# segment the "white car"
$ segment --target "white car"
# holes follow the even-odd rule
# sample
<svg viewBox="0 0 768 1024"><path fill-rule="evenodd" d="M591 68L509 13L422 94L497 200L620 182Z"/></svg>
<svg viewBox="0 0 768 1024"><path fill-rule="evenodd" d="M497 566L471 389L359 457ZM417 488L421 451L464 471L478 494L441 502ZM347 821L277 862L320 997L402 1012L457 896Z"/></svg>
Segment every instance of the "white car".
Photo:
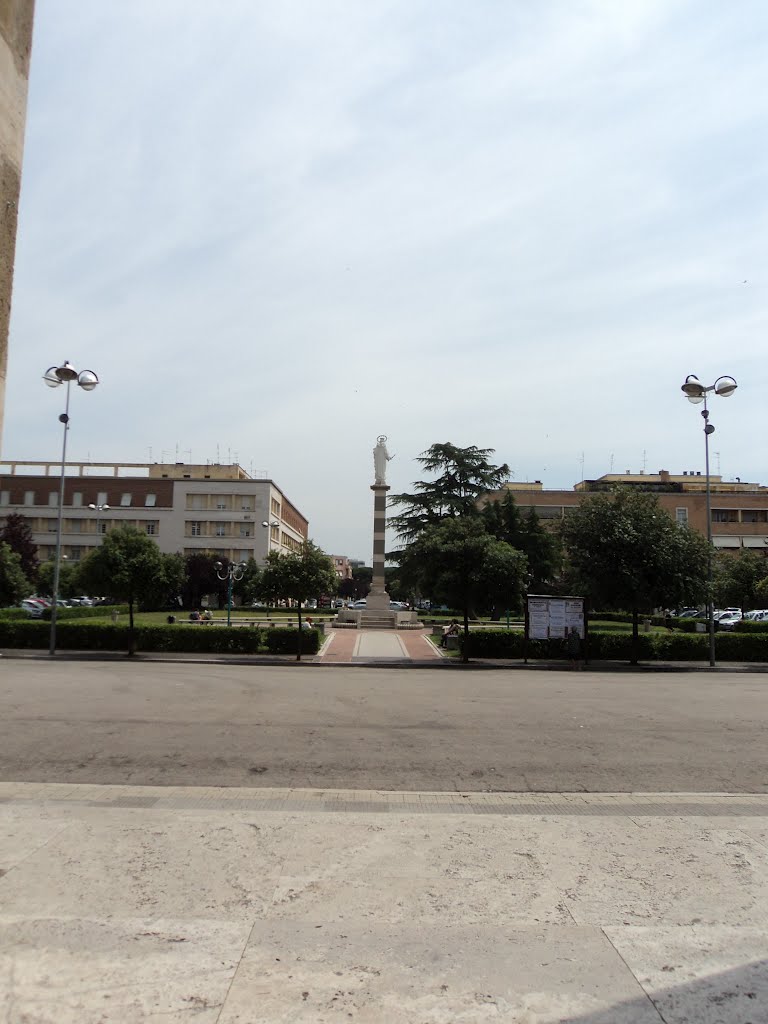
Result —
<svg viewBox="0 0 768 1024"><path fill-rule="evenodd" d="M41 618L45 609L45 605L35 599L26 599L21 602L20 607L24 609L32 618Z"/></svg>
<svg viewBox="0 0 768 1024"><path fill-rule="evenodd" d="M742 620L742 615L740 611L734 612L726 612L717 620L718 628L721 630L732 631L738 623Z"/></svg>

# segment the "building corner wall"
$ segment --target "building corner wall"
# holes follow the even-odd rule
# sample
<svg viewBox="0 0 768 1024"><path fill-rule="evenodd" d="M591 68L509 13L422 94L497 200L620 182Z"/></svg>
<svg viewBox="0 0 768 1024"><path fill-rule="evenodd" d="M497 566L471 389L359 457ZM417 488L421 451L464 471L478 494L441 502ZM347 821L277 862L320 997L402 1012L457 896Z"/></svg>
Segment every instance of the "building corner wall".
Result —
<svg viewBox="0 0 768 1024"><path fill-rule="evenodd" d="M2 450L6 379L8 356L8 341L22 163L34 10L34 0L0 0L0 454Z"/></svg>

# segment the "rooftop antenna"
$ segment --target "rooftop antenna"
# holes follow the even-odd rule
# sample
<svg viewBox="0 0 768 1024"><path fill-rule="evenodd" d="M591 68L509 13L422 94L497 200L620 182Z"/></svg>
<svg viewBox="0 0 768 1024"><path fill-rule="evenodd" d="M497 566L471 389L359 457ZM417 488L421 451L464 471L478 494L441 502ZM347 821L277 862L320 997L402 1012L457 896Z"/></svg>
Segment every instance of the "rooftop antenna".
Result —
<svg viewBox="0 0 768 1024"><path fill-rule="evenodd" d="M579 458L581 474L581 479L584 480L584 473L585 453L583 450Z"/></svg>
<svg viewBox="0 0 768 1024"><path fill-rule="evenodd" d="M643 451L643 459L642 461L643 473L645 473L647 465L647 453L645 449Z"/></svg>
<svg viewBox="0 0 768 1024"><path fill-rule="evenodd" d="M177 441L175 445L175 461L178 462L179 460L179 442Z"/></svg>
<svg viewBox="0 0 768 1024"><path fill-rule="evenodd" d="M148 447L149 459L150 464L152 461L153 456L153 452L152 445Z"/></svg>
<svg viewBox="0 0 768 1024"><path fill-rule="evenodd" d="M192 459L192 450L190 449L185 449L182 454L187 454L188 456L189 462L191 465Z"/></svg>
<svg viewBox="0 0 768 1024"><path fill-rule="evenodd" d="M721 461L720 457L721 455L720 450L714 453L716 457L717 463L717 474L721 476Z"/></svg>
<svg viewBox="0 0 768 1024"><path fill-rule="evenodd" d="M609 470L610 474L613 474L614 468L614 453L612 452L610 453L609 466Z"/></svg>
<svg viewBox="0 0 768 1024"><path fill-rule="evenodd" d="M217 441L216 450L216 465L220 464L220 446L218 442Z"/></svg>

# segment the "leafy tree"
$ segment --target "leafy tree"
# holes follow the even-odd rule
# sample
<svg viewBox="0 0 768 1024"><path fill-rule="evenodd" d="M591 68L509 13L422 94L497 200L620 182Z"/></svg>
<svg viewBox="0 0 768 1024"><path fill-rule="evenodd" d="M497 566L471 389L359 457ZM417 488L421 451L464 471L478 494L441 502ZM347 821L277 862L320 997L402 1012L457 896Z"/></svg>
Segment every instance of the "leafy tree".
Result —
<svg viewBox="0 0 768 1024"><path fill-rule="evenodd" d="M16 513L9 513L6 518L4 526L0 531L0 543L5 543L20 556L22 571L32 585L36 582L39 563L37 552L37 547L33 539L32 531L25 517Z"/></svg>
<svg viewBox="0 0 768 1024"><path fill-rule="evenodd" d="M155 542L143 532L133 527L125 526L106 533L101 545L88 555L81 565L81 582L91 593L107 593L118 600L127 602L129 606L129 655L135 651L134 608L138 602L150 602L164 595L168 586L166 572L168 565Z"/></svg>
<svg viewBox="0 0 768 1024"><path fill-rule="evenodd" d="M533 507L523 515L512 493L508 492L503 501L498 500L490 501L483 506L481 513L486 530L493 536L509 544L526 555L528 561L529 587L535 591L541 589L558 575L562 559L558 537L543 526Z"/></svg>
<svg viewBox="0 0 768 1024"><path fill-rule="evenodd" d="M433 602L442 602L462 610L465 638L463 659L468 660L469 611L480 605L498 604L504 607L517 607L523 590L527 562L523 554L487 533L479 517L460 517L426 528L402 553L400 567L403 581L418 593L429 596Z"/></svg>
<svg viewBox="0 0 768 1024"><path fill-rule="evenodd" d="M495 449L481 449L474 446L460 448L450 443L432 444L417 460L428 474L437 474L435 479L414 481L414 492L392 495L389 504L402 510L389 518L389 524L403 541L410 542L428 527L437 525L445 519L463 516L479 517L477 502L479 497L498 488L509 476L509 467L505 464L497 466L488 461Z"/></svg>
<svg viewBox="0 0 768 1024"><path fill-rule="evenodd" d="M303 544L300 552L282 555L277 552L270 552L267 558L267 564L262 574L261 589L262 594L270 599L278 598L297 602L297 609L299 634L297 649L297 660L301 659L301 603L314 598L318 598L323 594L332 594L336 592L338 580L331 559L316 545L310 540Z"/></svg>
<svg viewBox="0 0 768 1024"><path fill-rule="evenodd" d="M638 618L641 611L649 612L656 607L675 606L698 601L705 595L709 549L706 539L688 527L674 522L659 505L654 495L619 489L616 493L594 495L584 500L562 523L561 532L575 583L595 607L629 609L633 616L632 664L638 661Z"/></svg>
<svg viewBox="0 0 768 1024"><path fill-rule="evenodd" d="M737 554L726 551L714 553L714 600L720 607L731 606L740 607L743 612L755 607L758 600L758 585L768 577L768 559L762 552L746 550L742 550Z"/></svg>
<svg viewBox="0 0 768 1024"><path fill-rule="evenodd" d="M65 598L71 598L84 591L80 582L79 563L62 560L60 564L59 579L59 596ZM38 572L37 583L38 592L44 595L52 595L55 569L55 560L48 560L40 565Z"/></svg>
<svg viewBox="0 0 768 1024"><path fill-rule="evenodd" d="M30 584L22 569L22 561L20 555L16 552L6 543L0 543L0 607L16 605L28 595L30 590Z"/></svg>
<svg viewBox="0 0 768 1024"><path fill-rule="evenodd" d="M249 605L259 598L261 581L262 571L255 559L251 556L247 562L241 579L234 582L233 588L233 592L243 603Z"/></svg>
<svg viewBox="0 0 768 1024"><path fill-rule="evenodd" d="M161 553L163 568L165 605L176 604L184 588L186 577L186 568L184 556L180 553Z"/></svg>
<svg viewBox="0 0 768 1024"><path fill-rule="evenodd" d="M226 604L228 583L218 578L214 563L218 560L227 565L227 561L202 552L187 556L185 560L185 578L182 593L184 608L200 608L204 596L215 593L220 607Z"/></svg>

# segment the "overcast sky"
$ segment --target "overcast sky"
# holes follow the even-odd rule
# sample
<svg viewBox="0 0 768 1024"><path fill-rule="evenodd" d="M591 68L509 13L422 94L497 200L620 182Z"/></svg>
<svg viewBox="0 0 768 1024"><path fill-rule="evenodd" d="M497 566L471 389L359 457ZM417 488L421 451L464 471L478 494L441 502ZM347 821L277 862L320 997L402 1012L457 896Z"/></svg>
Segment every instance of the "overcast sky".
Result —
<svg viewBox="0 0 768 1024"><path fill-rule="evenodd" d="M371 560L373 445L381 432L389 437L389 483L405 490L420 474L414 458L434 441L494 448L516 477L557 488L610 471L704 470L702 419L679 391L686 374L736 376L740 388L730 400L713 399L713 473L768 483L765 449L766 372L768 7L762 0L562 0L225 0L37 0L11 330L4 458L55 459L60 451L59 396L40 380L45 368L66 358L101 375L98 390L73 395L69 455L99 461L229 460L274 479L310 521L310 534L325 550Z"/></svg>

